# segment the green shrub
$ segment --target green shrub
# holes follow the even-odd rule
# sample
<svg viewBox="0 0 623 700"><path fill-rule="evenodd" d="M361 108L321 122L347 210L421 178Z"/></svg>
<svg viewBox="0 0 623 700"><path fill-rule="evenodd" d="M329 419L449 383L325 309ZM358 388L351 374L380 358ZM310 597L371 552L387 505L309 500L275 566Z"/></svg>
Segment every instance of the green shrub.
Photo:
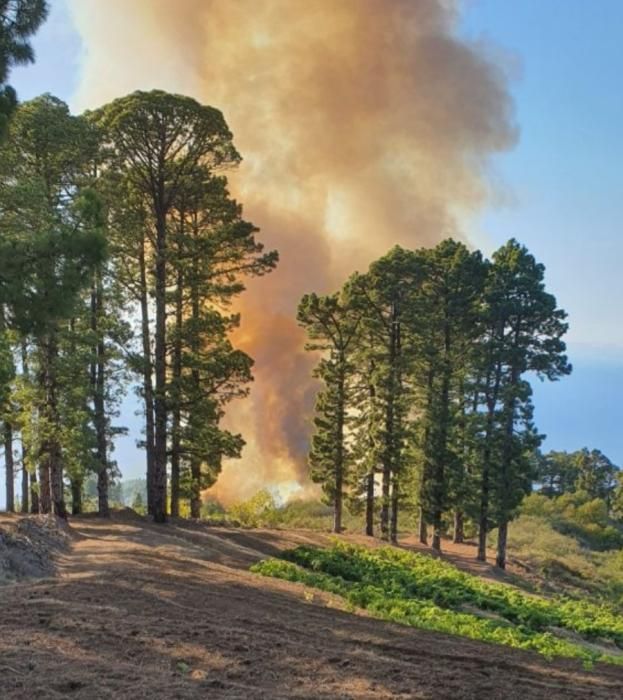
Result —
<svg viewBox="0 0 623 700"><path fill-rule="evenodd" d="M510 586L483 581L477 577L460 571L444 561L390 547L374 549L336 543L331 548L299 547L284 553L285 560L270 560L254 565L253 570L259 573L305 584L343 597L349 604L365 609L381 618L414 626L537 651L547 656L565 656L581 658L586 662L602 660L620 663L622 659L601 654L586 647L555 636L549 628L565 628L587 639L598 638L608 639L623 649L623 619L610 607L580 602L568 598L550 599L526 594ZM486 619L476 611L490 614Z"/></svg>
<svg viewBox="0 0 623 700"><path fill-rule="evenodd" d="M262 490L257 493L250 499L235 505L230 508L227 513L229 519L240 525L247 527L257 527L266 525L271 523L275 516L275 512L277 508L273 495L267 490Z"/></svg>

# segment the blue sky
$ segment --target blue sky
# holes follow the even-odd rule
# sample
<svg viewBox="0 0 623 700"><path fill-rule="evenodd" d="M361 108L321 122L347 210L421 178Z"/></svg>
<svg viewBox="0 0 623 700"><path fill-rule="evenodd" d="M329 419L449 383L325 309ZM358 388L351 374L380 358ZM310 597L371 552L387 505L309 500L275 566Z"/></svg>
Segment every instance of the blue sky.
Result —
<svg viewBox="0 0 623 700"><path fill-rule="evenodd" d="M623 25L623 4L617 0L586 2L582 0L472 0L463 14L461 32L470 39L491 41L510 55L509 63L517 66L517 77L511 82L521 136L517 148L495 161L496 174L509 196L507 204L485 211L478 224L497 245L512 236L518 238L546 265L548 286L569 314L568 350L574 366L574 375L554 384L535 384L535 419L540 430L548 435L545 448L573 450L585 445L601 449L619 464L623 464L620 399L623 389L623 279L623 237L620 230L623 217L623 131L623 94L620 89L620 78L623 73L623 47L620 30Z"/></svg>
<svg viewBox="0 0 623 700"><path fill-rule="evenodd" d="M523 242L547 268L547 285L570 315L569 353L574 366L574 375L554 384L535 384L535 417L539 429L548 436L544 448L573 450L584 446L600 448L618 464L623 464L620 399L623 392L623 282L623 237L619 231L623 214L623 92L620 85L623 72L623 3L618 0L520 0L468 0L464 5L459 30L468 40L489 42L505 55L505 63L513 67L511 87L521 134L517 148L494 161L493 173L501 191L500 203L485 210L475 225L479 239L492 241L488 253L511 236ZM23 100L48 91L70 102L78 84L82 47L63 0L52 0L52 15L34 40L37 64L13 71L11 81ZM143 458L134 446L134 438L127 438L118 445L117 457L126 477L141 475L144 468ZM135 431L140 422L133 414L133 402L128 400L123 421Z"/></svg>

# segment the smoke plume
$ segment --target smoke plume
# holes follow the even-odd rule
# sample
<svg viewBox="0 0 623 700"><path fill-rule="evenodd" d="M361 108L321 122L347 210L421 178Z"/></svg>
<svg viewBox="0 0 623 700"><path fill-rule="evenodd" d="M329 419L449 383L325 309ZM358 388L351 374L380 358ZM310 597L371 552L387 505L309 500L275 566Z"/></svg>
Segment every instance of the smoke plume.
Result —
<svg viewBox="0 0 623 700"><path fill-rule="evenodd" d="M350 274L398 243L410 247L432 244L449 235L457 235L458 218L483 204L488 197L487 164L491 156L512 146L516 137L506 78L498 57L485 45L470 43L457 36L455 6L443 0L128 0L72 0L72 11L85 45L78 107L93 107L131 90L157 87L190 95L223 111L245 161L231 180L237 197L244 203L246 216L260 227L265 246L280 250L281 264L271 275L251 282L239 305L243 321L235 341L257 360L251 398L230 408L229 423L249 441L242 462L227 464L215 490L224 500L241 498L266 485L306 483L305 459L315 387L310 377L313 359L304 355L302 334L295 321L295 309L303 292L331 292Z"/></svg>

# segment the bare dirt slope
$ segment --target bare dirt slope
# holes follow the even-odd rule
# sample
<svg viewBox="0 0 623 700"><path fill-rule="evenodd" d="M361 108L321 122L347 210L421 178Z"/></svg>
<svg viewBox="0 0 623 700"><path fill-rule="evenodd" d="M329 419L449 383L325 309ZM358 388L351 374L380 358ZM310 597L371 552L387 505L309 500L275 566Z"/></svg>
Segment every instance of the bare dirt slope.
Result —
<svg viewBox="0 0 623 700"><path fill-rule="evenodd" d="M303 532L247 531L181 523L155 526L137 518L117 516L109 522L92 518L74 519L72 549L58 555L58 576L0 587L0 696L5 700L16 698L164 698L385 698L578 699L623 697L623 669L602 665L588 672L575 662L548 662L537 655L386 623L341 610L337 601L294 584L255 576L247 571L249 564L298 543L323 541L323 535Z"/></svg>

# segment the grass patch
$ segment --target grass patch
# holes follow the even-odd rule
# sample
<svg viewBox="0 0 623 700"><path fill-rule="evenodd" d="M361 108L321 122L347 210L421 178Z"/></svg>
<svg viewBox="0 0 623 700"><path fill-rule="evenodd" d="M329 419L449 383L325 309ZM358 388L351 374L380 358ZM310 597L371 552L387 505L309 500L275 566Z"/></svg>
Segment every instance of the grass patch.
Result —
<svg viewBox="0 0 623 700"><path fill-rule="evenodd" d="M437 631L539 652L548 658L557 656L577 658L589 666L596 661L623 663L623 656L619 657L616 648L623 648L623 620L612 608L566 598L551 599L527 594L507 585L487 582L475 576L460 571L448 562L390 547L371 549L336 542L331 548L301 547L284 552L284 559L272 559L253 565L252 570L261 574L304 584L342 597L352 606L363 609L380 618L419 628ZM594 640L616 645L613 655L595 650ZM580 636L578 642L568 640L554 633L554 629L563 629ZM495 615L480 616L478 610ZM466 607L475 613L465 612Z"/></svg>

